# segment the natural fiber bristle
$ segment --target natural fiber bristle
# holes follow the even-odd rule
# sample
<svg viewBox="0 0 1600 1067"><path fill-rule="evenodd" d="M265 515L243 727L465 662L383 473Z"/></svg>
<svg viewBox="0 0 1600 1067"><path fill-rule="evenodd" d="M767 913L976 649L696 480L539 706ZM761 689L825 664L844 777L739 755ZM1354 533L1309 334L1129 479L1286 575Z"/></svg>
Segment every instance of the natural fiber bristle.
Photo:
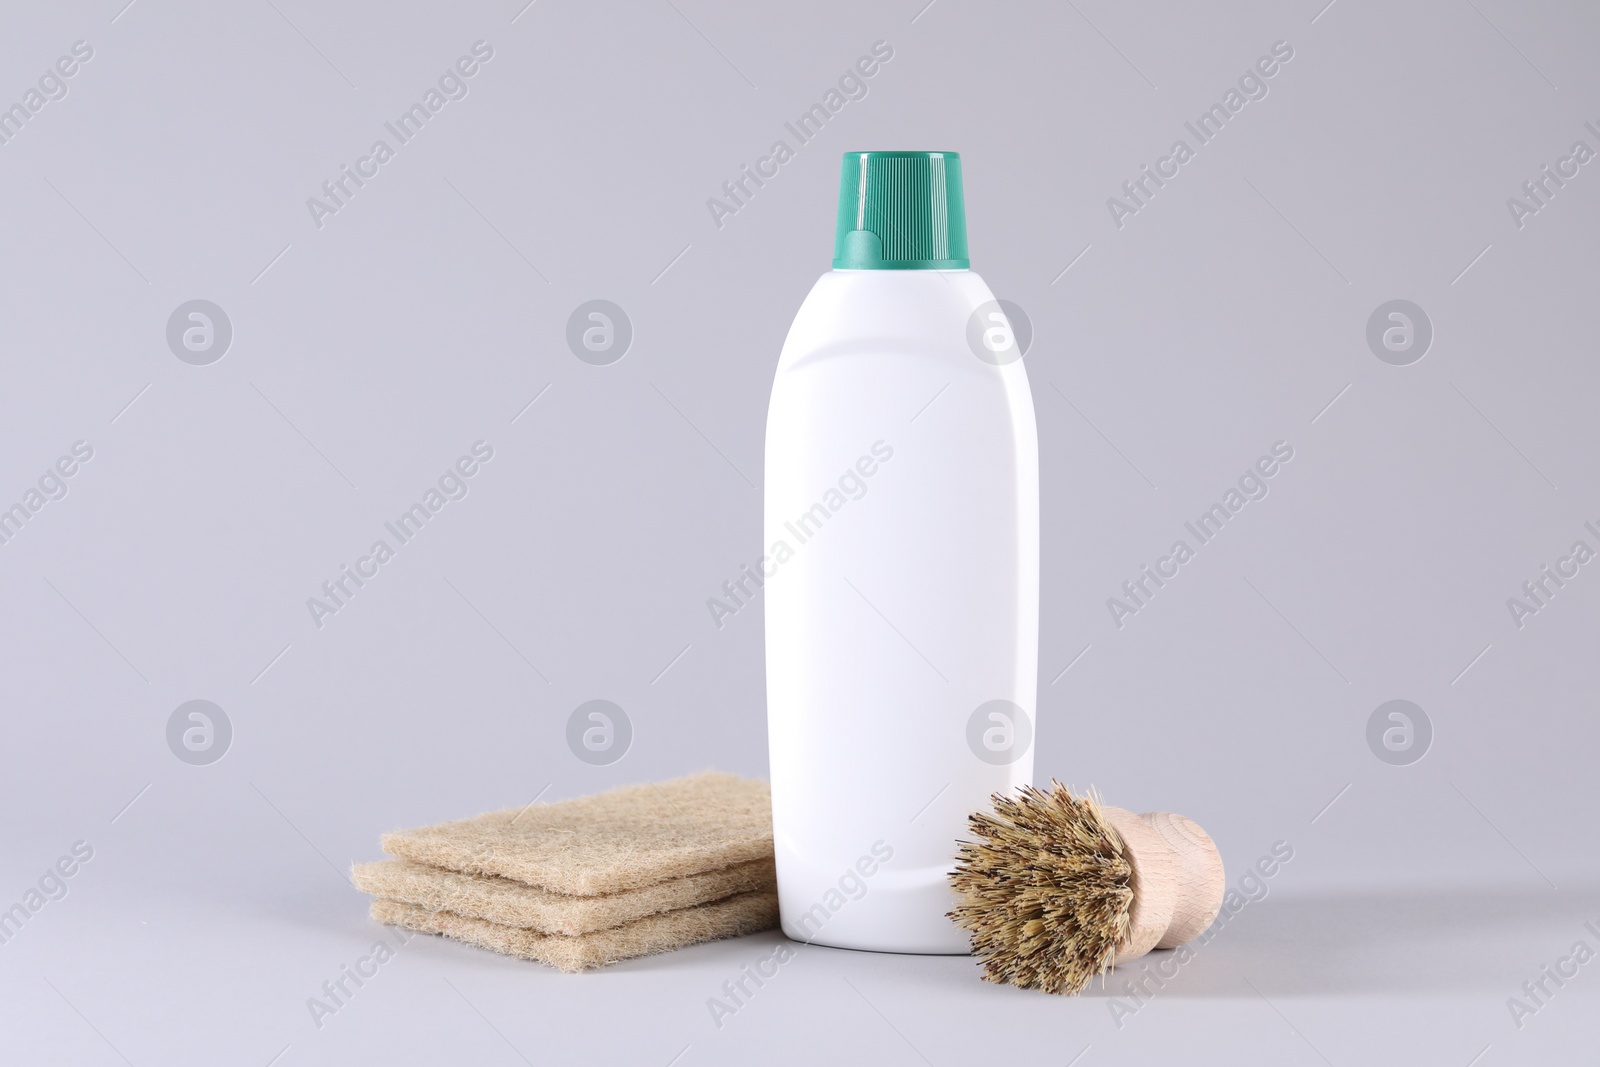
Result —
<svg viewBox="0 0 1600 1067"><path fill-rule="evenodd" d="M949 881L961 900L949 916L970 933L973 952L983 964L985 980L1072 995L1111 967L1117 946L1127 935L1133 897L1131 864L1123 854L1122 838L1106 823L1094 792L1080 798L1054 780L1049 791L1025 785L1014 799L996 794L993 812L975 812L969 818L969 830L977 840L959 844L958 863Z"/></svg>

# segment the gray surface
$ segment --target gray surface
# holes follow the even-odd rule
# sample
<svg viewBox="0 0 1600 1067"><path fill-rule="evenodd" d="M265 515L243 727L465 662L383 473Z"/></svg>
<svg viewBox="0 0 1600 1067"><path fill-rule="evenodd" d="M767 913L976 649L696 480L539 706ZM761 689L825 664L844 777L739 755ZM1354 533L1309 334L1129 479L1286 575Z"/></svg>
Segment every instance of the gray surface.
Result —
<svg viewBox="0 0 1600 1067"><path fill-rule="evenodd" d="M1202 1062L1498 1064L1592 1057L1600 975L1589 964L1518 1030L1506 1001L1600 922L1595 813L1596 567L1590 564L1519 630L1505 600L1600 521L1594 323L1600 163L1591 163L1519 230L1505 202L1600 120L1600 14L1589 5L1508 3L1140 5L821 4L766 9L711 3L391 5L116 1L8 8L0 38L0 98L15 99L80 38L95 55L0 153L0 309L7 341L0 395L0 497L9 504L81 438L95 455L0 553L0 678L5 679L0 896L9 904L80 839L95 855L0 951L0 1039L8 1062L149 1064L403 1062L974 1062L980 1053L1090 1067L1202 1051ZM1118 1028L1104 992L1067 1002L978 983L970 962L805 950L719 1030L706 1004L777 936L704 947L575 979L433 939L414 941L318 1029L305 1002L378 936L340 871L375 854L378 831L709 767L763 774L762 624L754 609L713 628L704 601L757 554L765 396L785 328L828 256L839 152L866 147L956 148L965 156L974 267L1031 316L1046 539L1038 768L1130 806L1187 812L1214 833L1234 873L1283 839L1296 855L1154 1000ZM895 59L739 213L715 228L704 203L881 38ZM1116 629L1105 603L1280 438L1295 459L1138 614ZM321 230L304 203L480 38L495 58ZM1280 38L1296 56L1144 209L1115 228L1105 203ZM480 438L495 457L344 609L315 628L305 603ZM595 298L626 308L634 335L624 359L595 366L567 350L568 316ZM1367 347L1368 316L1395 298L1423 307L1435 332L1425 359L1395 367ZM1367 748L1368 717L1396 698L1424 708L1434 732L1426 759L1393 766ZM610 765L579 761L566 746L569 714L594 698L626 709L632 748ZM196 698L219 704L234 728L224 759L197 767L168 750L168 717ZM192 366L167 347L168 316L196 298L224 308L234 337L220 361Z"/></svg>

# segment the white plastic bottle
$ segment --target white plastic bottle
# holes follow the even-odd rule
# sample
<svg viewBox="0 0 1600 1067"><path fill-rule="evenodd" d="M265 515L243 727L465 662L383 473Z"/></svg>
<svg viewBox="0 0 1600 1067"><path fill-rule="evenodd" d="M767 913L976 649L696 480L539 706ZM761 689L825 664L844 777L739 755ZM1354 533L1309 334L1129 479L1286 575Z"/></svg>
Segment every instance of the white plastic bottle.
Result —
<svg viewBox="0 0 1600 1067"><path fill-rule="evenodd" d="M870 152L845 155L834 269L820 278L795 318L780 358L768 416L764 488L766 640L770 766L782 929L795 940L848 948L921 953L965 953L968 939L945 915L954 904L946 880L970 812L1031 779L1037 682L1039 547L1037 435L1028 382L1009 323L983 280L968 269L960 161L954 152Z"/></svg>

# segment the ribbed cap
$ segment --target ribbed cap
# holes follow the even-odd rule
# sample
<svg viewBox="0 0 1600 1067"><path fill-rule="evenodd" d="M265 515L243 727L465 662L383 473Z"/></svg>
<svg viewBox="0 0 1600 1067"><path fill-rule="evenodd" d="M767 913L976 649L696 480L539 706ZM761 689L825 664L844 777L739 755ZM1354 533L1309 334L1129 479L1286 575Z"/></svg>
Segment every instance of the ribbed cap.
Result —
<svg viewBox="0 0 1600 1067"><path fill-rule="evenodd" d="M961 165L957 152L892 151L888 152L855 152L844 154L833 268L838 269L969 269Z"/></svg>

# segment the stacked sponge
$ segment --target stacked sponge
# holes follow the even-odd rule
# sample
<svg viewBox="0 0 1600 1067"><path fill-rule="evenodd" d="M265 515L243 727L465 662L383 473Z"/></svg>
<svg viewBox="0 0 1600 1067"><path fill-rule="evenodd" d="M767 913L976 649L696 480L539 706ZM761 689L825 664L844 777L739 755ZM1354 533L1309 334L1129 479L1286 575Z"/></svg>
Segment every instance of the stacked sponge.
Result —
<svg viewBox="0 0 1600 1067"><path fill-rule="evenodd" d="M374 896L370 914L377 921L455 939L574 972L625 959L772 928L778 921L769 789L765 783L711 771L675 780L624 787L593 796L484 814L468 819L382 835L381 848L395 858L354 867L355 887Z"/></svg>

